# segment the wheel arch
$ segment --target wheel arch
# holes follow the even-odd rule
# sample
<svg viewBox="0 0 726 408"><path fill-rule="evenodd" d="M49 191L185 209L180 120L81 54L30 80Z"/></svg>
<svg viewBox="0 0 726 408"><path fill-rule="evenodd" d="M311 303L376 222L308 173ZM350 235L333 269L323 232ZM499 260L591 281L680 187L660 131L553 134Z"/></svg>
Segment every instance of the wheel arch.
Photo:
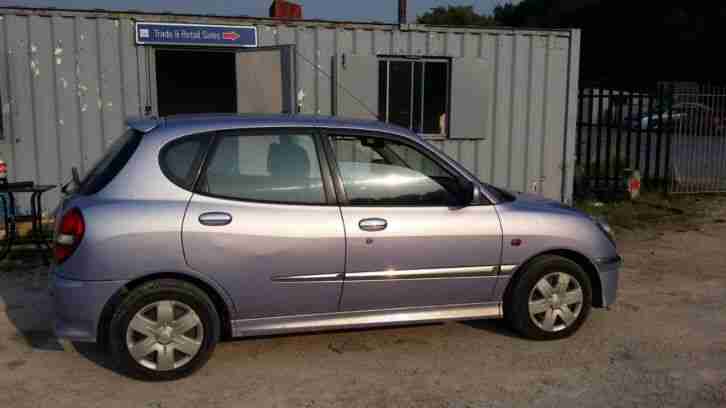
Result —
<svg viewBox="0 0 726 408"><path fill-rule="evenodd" d="M188 274L175 272L161 272L142 276L128 282L113 295L106 304L103 309L98 323L97 334L97 343L105 347L108 343L108 332L111 320L115 311L125 297L134 289L146 283L157 280L164 279L173 279L189 283L195 286L207 294L217 310L220 320L222 331L222 338L227 339L231 337L231 314L233 306L213 285L207 282L202 279Z"/></svg>
<svg viewBox="0 0 726 408"><path fill-rule="evenodd" d="M603 300L602 283L596 266L588 257L579 252L569 249L553 249L542 252L532 256L519 266L509 281L505 290L503 298L503 304L507 305L512 295L512 289L531 263L540 257L548 255L556 255L572 261L581 266L590 279L592 290L592 305L595 307L603 307ZM505 306L505 314L507 313Z"/></svg>

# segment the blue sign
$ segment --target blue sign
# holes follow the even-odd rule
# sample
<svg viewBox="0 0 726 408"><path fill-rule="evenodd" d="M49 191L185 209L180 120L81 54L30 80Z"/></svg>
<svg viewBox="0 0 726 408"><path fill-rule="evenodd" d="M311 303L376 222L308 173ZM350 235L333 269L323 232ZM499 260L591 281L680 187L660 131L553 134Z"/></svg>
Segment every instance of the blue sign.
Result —
<svg viewBox="0 0 726 408"><path fill-rule="evenodd" d="M247 26L231 26L161 23L151 23L137 22L136 27L136 43L140 45L177 45L200 46L229 47L257 47L257 31L255 27Z"/></svg>

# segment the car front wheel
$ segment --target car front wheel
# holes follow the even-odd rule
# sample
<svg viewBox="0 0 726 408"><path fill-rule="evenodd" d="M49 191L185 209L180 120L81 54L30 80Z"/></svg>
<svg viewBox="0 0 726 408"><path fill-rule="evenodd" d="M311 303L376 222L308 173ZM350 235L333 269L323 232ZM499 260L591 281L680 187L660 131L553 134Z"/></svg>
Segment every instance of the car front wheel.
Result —
<svg viewBox="0 0 726 408"><path fill-rule="evenodd" d="M175 280L160 280L147 283L131 291L123 300L116 311L110 325L110 344L114 360L122 371L135 378L146 380L175 380L189 375L204 365L211 355L220 337L220 321L214 305L205 293L191 284Z"/></svg>
<svg viewBox="0 0 726 408"><path fill-rule="evenodd" d="M591 283L588 276L578 264L566 258L552 255L546 255L532 261L514 285L505 305L509 321L513 328L525 337L540 340L560 339L569 336L579 329L588 316L591 306L592 294Z"/></svg>

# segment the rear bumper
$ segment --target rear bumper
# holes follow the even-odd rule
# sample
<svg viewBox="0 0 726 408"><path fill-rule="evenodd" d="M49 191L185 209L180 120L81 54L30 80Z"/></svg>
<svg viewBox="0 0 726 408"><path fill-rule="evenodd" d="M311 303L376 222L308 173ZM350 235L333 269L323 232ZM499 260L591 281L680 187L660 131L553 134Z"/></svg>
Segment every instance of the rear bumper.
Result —
<svg viewBox="0 0 726 408"><path fill-rule="evenodd" d="M51 272L51 280L49 288L54 306L54 332L57 337L72 341L85 342L96 342L98 337L98 327L103 309L113 295L125 285L128 281L84 281L64 279Z"/></svg>
<svg viewBox="0 0 726 408"><path fill-rule="evenodd" d="M602 296L601 305L597 306L608 307L616 302L619 280L619 272L623 262L622 258L619 256L611 258L597 260L596 265L599 272L602 291Z"/></svg>

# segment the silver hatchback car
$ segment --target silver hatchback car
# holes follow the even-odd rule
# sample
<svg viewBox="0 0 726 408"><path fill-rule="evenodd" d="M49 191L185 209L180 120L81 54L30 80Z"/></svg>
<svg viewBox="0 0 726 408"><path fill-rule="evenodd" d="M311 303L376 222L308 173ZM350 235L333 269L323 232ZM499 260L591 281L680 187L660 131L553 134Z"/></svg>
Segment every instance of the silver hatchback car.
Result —
<svg viewBox="0 0 726 408"><path fill-rule="evenodd" d="M51 286L56 312L55 331L59 338L105 344L122 370L138 379L171 380L190 374L207 361L220 338L437 321L504 317L514 330L531 339L558 339L574 333L583 323L592 307L606 307L615 301L621 261L608 226L568 206L536 196L511 193L481 182L463 167L408 130L375 122L299 116L198 115L128 122L129 127L83 180L75 179L58 211Z"/></svg>

